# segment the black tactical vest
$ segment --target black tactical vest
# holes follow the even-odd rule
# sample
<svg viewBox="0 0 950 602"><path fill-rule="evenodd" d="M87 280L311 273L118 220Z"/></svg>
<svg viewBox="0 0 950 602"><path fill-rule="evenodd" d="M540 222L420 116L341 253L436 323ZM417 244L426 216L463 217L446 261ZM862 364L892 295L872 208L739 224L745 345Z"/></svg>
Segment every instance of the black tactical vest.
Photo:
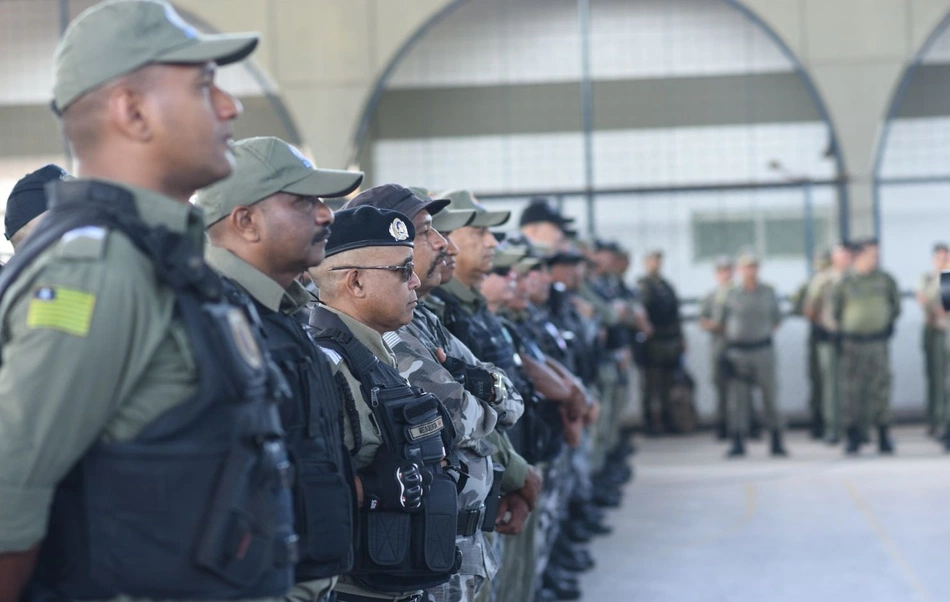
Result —
<svg viewBox="0 0 950 602"><path fill-rule="evenodd" d="M296 529L301 539L300 560L296 567L297 582L326 578L346 573L353 569L356 532L356 500L352 466L343 441L342 414L344 410L344 401L329 361L310 338L298 319L269 309L250 297L235 283L232 287L257 310L262 326L261 336L270 355L288 382L290 395L279 403L280 414L288 449L295 469L294 496Z"/></svg>
<svg viewBox="0 0 950 602"><path fill-rule="evenodd" d="M100 182L64 181L49 187L51 211L0 277L0 298L29 263L67 232L86 225L121 231L153 262L159 279L176 292L176 313L186 326L199 374L198 394L152 421L131 441L96 443L77 463L56 489L47 532L34 575L23 597L26 602L105 599L120 595L158 599L226 599L282 596L292 584L296 549L289 484L290 468L273 393L286 384L263 353L242 309L223 301L222 283L187 238L160 227L151 229L140 220L130 191Z"/></svg>
<svg viewBox="0 0 950 602"><path fill-rule="evenodd" d="M385 446L398 457L416 462L430 471L433 478L421 512L411 513L392 511L361 511L359 546L353 578L363 586L381 592L401 592L432 587L445 583L461 567L461 555L455 545L459 506L456 484L443 468L442 461L455 438L455 432L449 412L435 396L409 385L396 369L381 361L360 343L338 316L323 307L316 307L311 314L310 324L317 344L340 355L361 385L362 397L369 405ZM359 419L351 421L355 439L359 439Z"/></svg>
<svg viewBox="0 0 950 602"><path fill-rule="evenodd" d="M496 317L485 307L474 313L465 309L458 298L442 289L437 288L431 294L445 303L445 310L443 322L446 328L471 350L480 361L493 364L504 371L523 398L528 399L529 386L521 370L520 362L512 341Z"/></svg>

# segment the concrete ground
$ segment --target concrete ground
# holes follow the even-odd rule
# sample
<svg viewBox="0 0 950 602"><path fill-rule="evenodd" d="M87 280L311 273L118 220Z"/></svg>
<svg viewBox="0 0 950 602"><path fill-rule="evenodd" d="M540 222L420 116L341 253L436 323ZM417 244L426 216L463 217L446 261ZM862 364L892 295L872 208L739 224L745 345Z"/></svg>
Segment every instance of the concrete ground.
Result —
<svg viewBox="0 0 950 602"><path fill-rule="evenodd" d="M894 432L897 456L884 458L869 445L857 459L844 458L840 449L809 440L804 432L792 432L786 443L792 457L782 460L769 458L765 442L753 442L746 460L724 460L725 446L706 433L677 438L638 439L639 452L634 458L637 477L626 487L624 505L608 516L615 533L595 540L591 546L598 566L581 578L585 601L704 602L946 602L950 595L950 458L917 427L901 427Z"/></svg>

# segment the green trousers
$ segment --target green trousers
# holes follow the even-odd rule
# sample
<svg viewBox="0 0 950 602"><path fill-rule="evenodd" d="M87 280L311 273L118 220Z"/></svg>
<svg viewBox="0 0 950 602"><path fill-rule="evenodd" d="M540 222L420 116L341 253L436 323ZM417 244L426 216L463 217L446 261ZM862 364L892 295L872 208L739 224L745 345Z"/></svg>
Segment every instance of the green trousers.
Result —
<svg viewBox="0 0 950 602"><path fill-rule="evenodd" d="M841 413L839 363L837 344L832 341L822 341L817 344L817 350L818 361L821 372L822 394L821 393L822 409L826 438L841 437Z"/></svg>
<svg viewBox="0 0 950 602"><path fill-rule="evenodd" d="M777 390L776 361L773 346L750 350L730 349L726 351L726 356L732 364L735 374L730 380L729 391L729 425L731 433L743 436L748 435L750 428L752 391L757 388L761 391L765 413L765 424L771 430L781 430L784 426L784 418L778 407Z"/></svg>
<svg viewBox="0 0 950 602"><path fill-rule="evenodd" d="M948 399L947 384L947 365L948 357L945 331L925 325L923 333L923 347L925 355L925 364L927 383L927 417L928 423L933 431L938 433L943 430L947 421L950 417L947 410Z"/></svg>

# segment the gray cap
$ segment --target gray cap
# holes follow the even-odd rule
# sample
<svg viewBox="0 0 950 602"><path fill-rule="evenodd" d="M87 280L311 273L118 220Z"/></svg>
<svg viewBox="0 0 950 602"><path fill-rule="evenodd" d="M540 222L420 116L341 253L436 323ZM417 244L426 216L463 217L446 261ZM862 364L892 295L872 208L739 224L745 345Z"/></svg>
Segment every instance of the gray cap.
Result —
<svg viewBox="0 0 950 602"><path fill-rule="evenodd" d="M357 188L363 180L363 172L318 169L293 146L276 137L256 137L238 141L234 145L235 168L231 176L197 192L194 203L204 210L206 226L210 226L230 214L236 207L252 205L281 191L303 196L334 197L345 196Z"/></svg>
<svg viewBox="0 0 950 602"><path fill-rule="evenodd" d="M109 0L86 10L70 23L54 54L54 109L61 112L83 95L119 77L133 72L149 64L201 64L211 61L223 66L244 59L256 48L259 37L256 33L234 34L202 34L181 18L169 3L156 0Z"/></svg>
<svg viewBox="0 0 950 602"><path fill-rule="evenodd" d="M442 234L447 234L469 224L475 214L475 210L455 210L444 208L432 216L432 227ZM427 188L419 186L411 186L407 188L417 196L424 199L428 198L437 201L445 200L449 204L451 199L440 197Z"/></svg>
<svg viewBox="0 0 950 602"><path fill-rule="evenodd" d="M758 255L753 252L749 251L744 252L740 253L737 259L737 263L739 267L750 265L760 265L760 260Z"/></svg>
<svg viewBox="0 0 950 602"><path fill-rule="evenodd" d="M480 227L494 227L504 225L510 218L512 212L506 211L490 211L478 201L470 190L458 189L443 192L436 196L440 198L447 198L451 200L451 204L447 208L451 210L475 210L475 216L467 226Z"/></svg>

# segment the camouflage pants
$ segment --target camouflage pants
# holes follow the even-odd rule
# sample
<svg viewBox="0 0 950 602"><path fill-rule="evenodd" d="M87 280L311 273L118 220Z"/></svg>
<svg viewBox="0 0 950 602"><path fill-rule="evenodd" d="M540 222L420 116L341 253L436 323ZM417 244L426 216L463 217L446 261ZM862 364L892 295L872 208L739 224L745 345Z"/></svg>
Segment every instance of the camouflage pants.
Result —
<svg viewBox="0 0 950 602"><path fill-rule="evenodd" d="M744 436L748 435L750 428L751 403L753 390L757 388L761 390L765 414L766 426L771 430L783 429L784 419L778 407L777 390L776 361L773 347L769 346L756 349L727 349L726 355L734 371L729 387L729 420L730 432Z"/></svg>
<svg viewBox="0 0 950 602"><path fill-rule="evenodd" d="M841 436L841 395L840 384L839 355L836 342L831 341L823 341L818 343L817 351L821 370L823 416L826 437Z"/></svg>
<svg viewBox="0 0 950 602"><path fill-rule="evenodd" d="M491 589L483 586L494 577L498 569L494 551L492 545L483 532L479 532L470 537L457 537L456 544L462 555L462 564L458 573L454 574L448 583L429 589L429 593L435 602L474 602L480 591Z"/></svg>
<svg viewBox="0 0 950 602"><path fill-rule="evenodd" d="M529 517L524 530L518 535L502 535L506 540L506 560L503 564L497 576L498 584L497 593L494 599L498 602L519 602L523 600L533 600L535 588L535 567L537 563L537 550L536 541L538 533L539 515L537 508Z"/></svg>
<svg viewBox="0 0 950 602"><path fill-rule="evenodd" d="M451 576L448 583L442 585L428 590L431 599L435 602L474 602L486 581L484 577L478 575L464 574L458 573ZM486 587L485 590L490 590L490 587Z"/></svg>
<svg viewBox="0 0 950 602"><path fill-rule="evenodd" d="M657 340L649 339L646 346L647 364L641 371L642 416L646 424L655 424L658 416L661 424L668 422L670 418L670 393L674 382L676 370L683 347L682 339L667 339Z"/></svg>
<svg viewBox="0 0 950 602"><path fill-rule="evenodd" d="M889 358L889 348L887 340L859 342L844 340L841 347L840 368L842 412L842 426L849 428L856 427L864 435L871 423L881 427L891 423L890 405L891 373Z"/></svg>
<svg viewBox="0 0 950 602"><path fill-rule="evenodd" d="M723 372L720 360L721 355L724 351L724 343L720 340L714 340L711 347L712 355L712 378L715 388L717 396L716 419L719 424L726 424L728 413L728 405L729 383L727 376Z"/></svg>
<svg viewBox="0 0 950 602"><path fill-rule="evenodd" d="M616 412L615 403L620 385L620 380L615 364L607 362L601 365L598 372L597 386L601 405L598 420L589 430L593 439L592 461L597 468L602 467L610 444L610 431L612 427L611 422L613 416Z"/></svg>

